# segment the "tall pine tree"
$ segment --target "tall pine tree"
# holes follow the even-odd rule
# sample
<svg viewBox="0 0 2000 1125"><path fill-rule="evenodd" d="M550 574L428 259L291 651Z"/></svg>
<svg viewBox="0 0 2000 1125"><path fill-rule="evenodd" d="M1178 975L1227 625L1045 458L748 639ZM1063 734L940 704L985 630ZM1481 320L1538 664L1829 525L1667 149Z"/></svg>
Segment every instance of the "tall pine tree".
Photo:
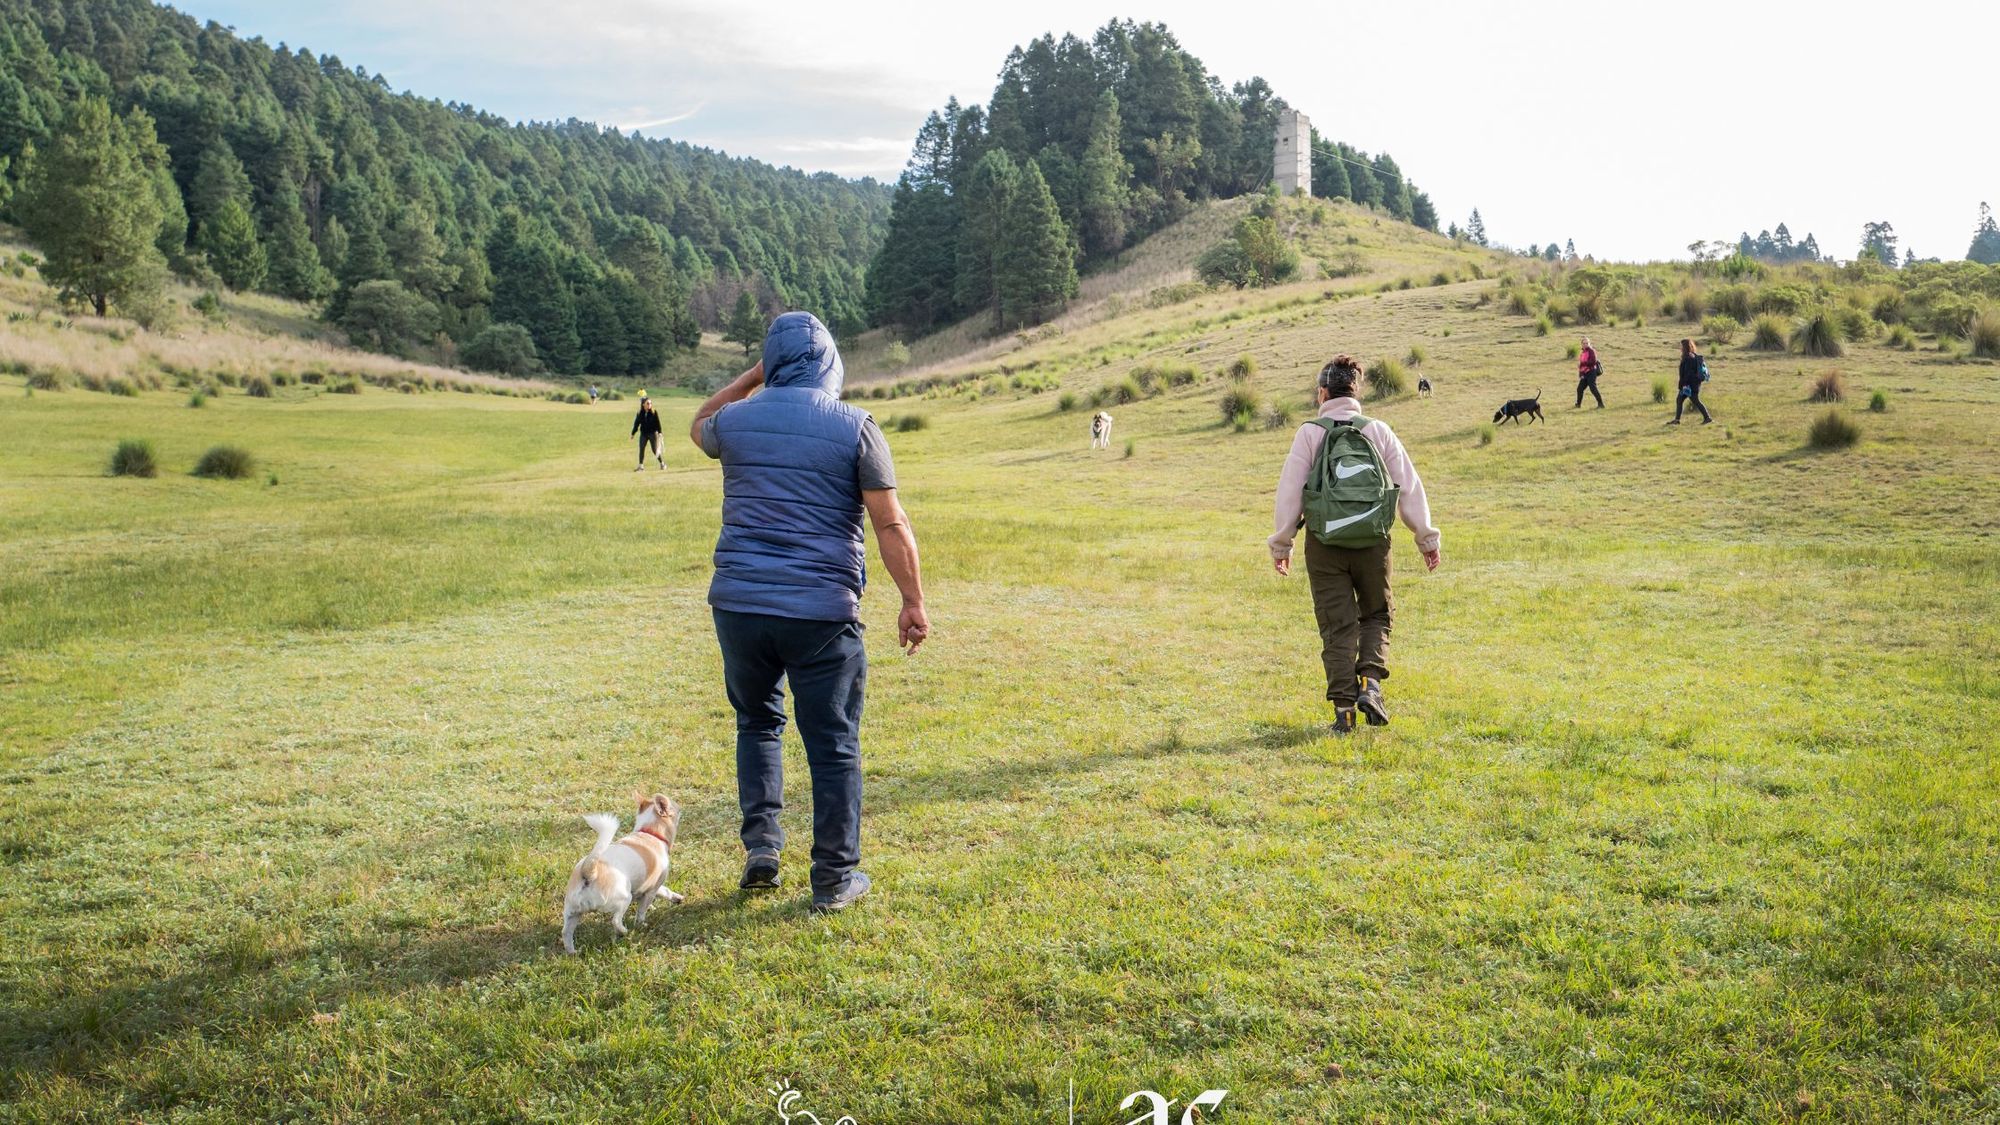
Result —
<svg viewBox="0 0 2000 1125"><path fill-rule="evenodd" d="M553 232L513 210L503 215L488 243L487 254L493 270L492 321L519 324L529 331L544 366L558 374L578 374L584 369L574 298L563 272Z"/></svg>
<svg viewBox="0 0 2000 1125"><path fill-rule="evenodd" d="M1011 202L1022 181L1022 171L1004 148L996 148L985 154L974 168L960 199L961 213L955 295L959 307L967 311L989 309L998 322L1004 322L998 262L1010 236L1009 222ZM1035 178L1042 180L1038 169ZM1044 181L1041 190L1048 192Z"/></svg>
<svg viewBox="0 0 2000 1125"><path fill-rule="evenodd" d="M165 262L156 244L161 222L160 205L136 145L102 98L85 97L75 104L40 153L29 149L27 174L15 212L44 255L41 275L67 299L86 303L100 317L113 305L134 313L157 299L165 283Z"/></svg>
<svg viewBox="0 0 2000 1125"><path fill-rule="evenodd" d="M1038 165L1030 160L1022 170L1007 202L1001 247L995 265L1000 301L1000 325L1007 328L1038 323L1059 312L1077 291L1078 281L1074 260L1074 247Z"/></svg>
<svg viewBox="0 0 2000 1125"><path fill-rule="evenodd" d="M1079 237L1086 254L1093 257L1108 257L1124 247L1131 170L1119 147L1121 122L1116 93L1106 88L1099 97L1091 122L1089 137L1079 171L1080 207Z"/></svg>

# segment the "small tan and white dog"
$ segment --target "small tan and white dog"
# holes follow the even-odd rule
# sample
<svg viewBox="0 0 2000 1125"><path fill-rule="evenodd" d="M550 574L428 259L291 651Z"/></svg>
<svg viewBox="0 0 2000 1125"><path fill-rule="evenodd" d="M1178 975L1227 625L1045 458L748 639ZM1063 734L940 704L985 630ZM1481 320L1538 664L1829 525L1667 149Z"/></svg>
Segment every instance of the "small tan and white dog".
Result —
<svg viewBox="0 0 2000 1125"><path fill-rule="evenodd" d="M641 799L632 833L613 843L619 821L611 813L590 814L583 819L599 834L596 846L575 865L566 893L563 916L563 949L575 955L574 934L581 916L594 912L610 913L615 934L625 936L624 914L635 898L639 901L636 922L643 923L655 898L662 895L669 903L680 904L684 897L666 887L671 852L681 813L680 806L664 794Z"/></svg>
<svg viewBox="0 0 2000 1125"><path fill-rule="evenodd" d="M1091 425L1092 449L1109 449L1113 422L1113 417L1104 411L1098 411L1092 419Z"/></svg>

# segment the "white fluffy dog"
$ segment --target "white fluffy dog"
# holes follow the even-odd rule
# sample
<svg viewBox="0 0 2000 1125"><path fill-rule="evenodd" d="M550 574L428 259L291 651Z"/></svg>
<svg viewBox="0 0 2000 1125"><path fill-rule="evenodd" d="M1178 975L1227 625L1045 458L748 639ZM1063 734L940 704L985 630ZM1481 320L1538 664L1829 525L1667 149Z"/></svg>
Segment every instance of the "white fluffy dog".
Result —
<svg viewBox="0 0 2000 1125"><path fill-rule="evenodd" d="M1092 449L1110 449L1113 416L1103 411L1098 411L1091 420Z"/></svg>

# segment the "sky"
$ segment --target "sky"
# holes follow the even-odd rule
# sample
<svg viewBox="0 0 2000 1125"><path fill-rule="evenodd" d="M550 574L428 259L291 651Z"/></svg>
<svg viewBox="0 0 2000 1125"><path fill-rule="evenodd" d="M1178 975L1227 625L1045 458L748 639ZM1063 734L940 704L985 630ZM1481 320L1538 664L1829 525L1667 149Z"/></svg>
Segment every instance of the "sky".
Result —
<svg viewBox="0 0 2000 1125"><path fill-rule="evenodd" d="M1114 6L1095 0L1011 0L1003 4L726 2L703 0L345 0L181 0L183 10L273 42L330 54L383 75L392 87L525 120L585 119L809 170L894 180L923 116L949 98L985 103L1008 50L1045 32L1089 34L1111 18L1161 21L1226 84L1260 74L1327 137L1392 156L1451 222L1479 207L1492 240L1516 246L1574 239L1580 253L1627 261L1686 257L1688 243L1787 225L1796 240L1813 232L1826 253L1852 258L1864 222L1887 220L1918 257L1963 257L1983 199L2000 204L2000 147L1992 143L1993 55L2000 13L1991 3L1908 0L1890 7L1747 0L1636 5L1548 0L1242 6L1165 0Z"/></svg>

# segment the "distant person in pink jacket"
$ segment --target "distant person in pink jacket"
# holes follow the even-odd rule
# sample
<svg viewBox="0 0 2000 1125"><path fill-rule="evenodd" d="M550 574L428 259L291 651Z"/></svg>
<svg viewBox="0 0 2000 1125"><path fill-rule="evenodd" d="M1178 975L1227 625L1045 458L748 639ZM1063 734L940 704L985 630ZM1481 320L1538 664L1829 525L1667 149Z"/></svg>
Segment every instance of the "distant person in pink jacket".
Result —
<svg viewBox="0 0 2000 1125"><path fill-rule="evenodd" d="M1379 545L1359 548L1328 546L1306 535L1305 560L1321 641L1328 700L1335 704L1335 734L1349 734L1355 729L1357 709L1374 726L1390 721L1380 683L1388 676L1387 657L1393 615L1389 540L1384 538ZM1423 483L1401 442L1384 422L1363 418L1360 433L1378 454L1391 484L1398 488L1397 516L1413 532L1428 569L1435 570L1441 562L1441 534L1432 522ZM1304 520L1304 488L1327 439L1326 428L1310 422L1299 429L1283 467L1276 493L1274 531L1267 542L1277 574L1290 575L1294 540ZM1342 354L1321 369L1315 393L1318 418L1341 424L1363 416L1355 394L1361 371L1358 361Z"/></svg>

